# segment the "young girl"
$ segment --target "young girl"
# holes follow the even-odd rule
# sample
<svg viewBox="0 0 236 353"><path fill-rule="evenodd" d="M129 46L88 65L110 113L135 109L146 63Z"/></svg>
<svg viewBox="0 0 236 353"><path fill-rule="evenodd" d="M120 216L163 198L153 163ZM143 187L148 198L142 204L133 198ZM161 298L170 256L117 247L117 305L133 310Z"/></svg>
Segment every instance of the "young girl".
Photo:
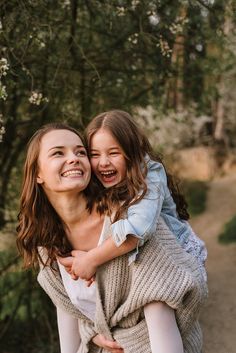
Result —
<svg viewBox="0 0 236 353"><path fill-rule="evenodd" d="M171 180L166 174L160 158L156 158L147 139L140 130L128 113L118 110L103 113L94 118L87 128L87 137L92 169L98 180L104 188L99 194L98 210L104 211L105 205L109 205L108 209L118 209L118 211L109 215L113 218L112 231L112 236L101 245L87 253L77 251L73 251L74 258L60 260L68 269L74 279L79 277L88 280L94 275L98 266L124 253L120 246L126 244L130 250L129 263L133 262L137 257L138 247L143 245L152 235L155 231L158 218L160 214L183 248L197 258L203 276L206 280L204 263L206 259L206 250L203 242L195 235L187 221L188 215L186 208L186 204ZM177 326L173 317L174 311L170 314L171 309L163 303L153 303L146 306L144 310L149 331L152 352L182 352L183 350Z"/></svg>

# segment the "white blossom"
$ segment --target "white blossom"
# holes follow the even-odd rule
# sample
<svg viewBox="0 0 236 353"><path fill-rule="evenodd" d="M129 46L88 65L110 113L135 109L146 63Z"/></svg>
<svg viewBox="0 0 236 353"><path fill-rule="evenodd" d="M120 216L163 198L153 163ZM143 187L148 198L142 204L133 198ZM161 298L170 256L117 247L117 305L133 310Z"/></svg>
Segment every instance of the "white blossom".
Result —
<svg viewBox="0 0 236 353"><path fill-rule="evenodd" d="M161 35L160 38L158 45L157 43L157 47L160 47L161 52L163 56L170 57L171 53L172 53L172 49L169 46L168 42L166 40L165 41Z"/></svg>
<svg viewBox="0 0 236 353"><path fill-rule="evenodd" d="M45 103L49 101L50 100L46 97L43 97L43 94L39 92L35 91L32 91L31 94L30 98L29 96L29 101L31 104L39 106L40 104L45 102Z"/></svg>
<svg viewBox="0 0 236 353"><path fill-rule="evenodd" d="M131 2L131 6L133 10L139 5L140 1L141 0L132 0Z"/></svg>
<svg viewBox="0 0 236 353"><path fill-rule="evenodd" d="M8 69L9 71L9 66L8 62L6 58L1 58L0 61L0 79L2 76L6 76L7 74Z"/></svg>
<svg viewBox="0 0 236 353"><path fill-rule="evenodd" d="M199 53L200 52L203 50L203 45L200 43L196 45L196 49Z"/></svg>
<svg viewBox="0 0 236 353"><path fill-rule="evenodd" d="M156 14L151 14L149 17L149 21L151 25L156 26L160 21L160 17Z"/></svg>
<svg viewBox="0 0 236 353"><path fill-rule="evenodd" d="M133 44L137 44L138 42L138 35L139 37L138 33L135 33L133 34L128 37L128 41L132 43Z"/></svg>
<svg viewBox="0 0 236 353"><path fill-rule="evenodd" d="M117 15L121 17L124 16L125 16L125 7L121 6L117 6Z"/></svg>
<svg viewBox="0 0 236 353"><path fill-rule="evenodd" d="M151 105L146 108L137 107L135 115L138 123L148 136L151 144L154 148L156 150L164 149L165 153L170 153L177 149L192 145L194 143L199 143L199 141L205 141L208 137L203 133L205 125L213 121L212 116L197 116L193 106L189 109L180 112L170 111L163 113L154 109Z"/></svg>
<svg viewBox="0 0 236 353"><path fill-rule="evenodd" d="M8 95L7 96L6 86L2 84L1 80L0 83L0 99L6 100L6 99Z"/></svg>
<svg viewBox="0 0 236 353"><path fill-rule="evenodd" d="M2 114L0 114L0 141L1 143L3 139L3 135L5 134L5 128L3 124L3 121Z"/></svg>

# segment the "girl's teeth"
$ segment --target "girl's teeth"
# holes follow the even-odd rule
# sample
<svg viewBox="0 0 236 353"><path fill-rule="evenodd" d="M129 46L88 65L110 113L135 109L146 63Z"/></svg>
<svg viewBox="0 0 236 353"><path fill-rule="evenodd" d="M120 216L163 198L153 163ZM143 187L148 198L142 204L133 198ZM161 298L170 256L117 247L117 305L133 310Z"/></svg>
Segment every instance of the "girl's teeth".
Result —
<svg viewBox="0 0 236 353"><path fill-rule="evenodd" d="M115 173L115 171L111 171L107 172L101 172L102 175L110 175Z"/></svg>

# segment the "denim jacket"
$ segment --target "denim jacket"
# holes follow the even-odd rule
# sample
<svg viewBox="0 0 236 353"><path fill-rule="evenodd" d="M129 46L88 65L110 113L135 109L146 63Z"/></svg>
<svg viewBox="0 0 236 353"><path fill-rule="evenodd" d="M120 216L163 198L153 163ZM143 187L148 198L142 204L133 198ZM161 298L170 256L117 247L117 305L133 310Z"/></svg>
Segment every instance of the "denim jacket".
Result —
<svg viewBox="0 0 236 353"><path fill-rule="evenodd" d="M185 221L180 219L177 213L175 203L170 193L170 191L167 185L167 178L165 170L162 164L156 161L151 160L147 155L145 159L148 168L146 180L147 186L147 192L143 199L128 208L126 218L125 219L121 219L112 224L112 236L116 245L119 246L124 242L129 234L136 236L139 240L136 251L131 252L130 257L130 262L134 261L138 252L138 247L143 245L145 241L149 239L156 228L159 216L161 215L169 228L176 237L180 244L183 245L186 241L191 231L190 225Z"/></svg>

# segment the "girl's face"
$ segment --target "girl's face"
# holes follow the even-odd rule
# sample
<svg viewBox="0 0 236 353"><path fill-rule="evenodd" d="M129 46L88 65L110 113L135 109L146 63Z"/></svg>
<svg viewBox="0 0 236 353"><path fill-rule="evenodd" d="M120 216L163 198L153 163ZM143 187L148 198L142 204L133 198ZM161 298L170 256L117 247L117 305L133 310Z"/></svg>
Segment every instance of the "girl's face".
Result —
<svg viewBox="0 0 236 353"><path fill-rule="evenodd" d="M85 189L90 181L91 173L91 168L84 145L78 135L68 130L53 130L43 135L40 145L40 150L38 160L38 166L37 183L41 184L47 195L57 192L68 191L81 191Z"/></svg>
<svg viewBox="0 0 236 353"><path fill-rule="evenodd" d="M127 171L126 159L123 151L121 147L117 141L109 131L109 130L101 128L93 135L91 139L90 154L90 160L92 169L95 174L104 187L107 188L114 186L125 179Z"/></svg>

